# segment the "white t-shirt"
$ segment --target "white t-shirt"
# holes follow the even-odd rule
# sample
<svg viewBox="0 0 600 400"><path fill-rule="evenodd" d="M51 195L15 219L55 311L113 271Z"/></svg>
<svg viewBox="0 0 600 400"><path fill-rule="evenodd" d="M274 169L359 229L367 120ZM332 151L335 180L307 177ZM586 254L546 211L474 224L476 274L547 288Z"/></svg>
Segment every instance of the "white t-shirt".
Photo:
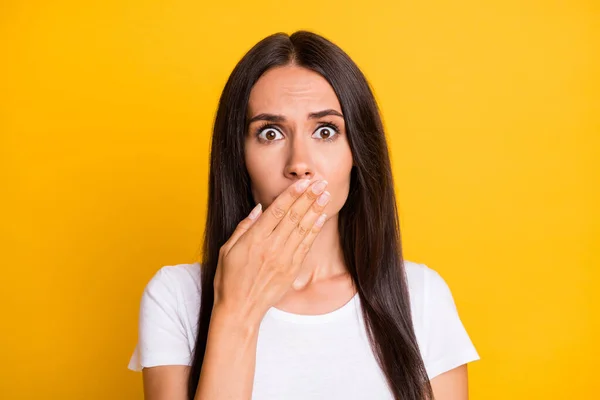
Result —
<svg viewBox="0 0 600 400"><path fill-rule="evenodd" d="M368 341L358 295L355 295L347 304L329 313L318 315L299 315L271 307L259 326L252 400L357 399L393 399L382 371L377 363ZM190 365L196 338L200 298L200 263L166 266L161 268L146 286L141 300L138 342L129 364L129 369L139 371L144 367L164 365ZM463 364L480 359L458 315L452 295L446 283L438 273L424 265L405 261L414 329L429 379Z"/></svg>

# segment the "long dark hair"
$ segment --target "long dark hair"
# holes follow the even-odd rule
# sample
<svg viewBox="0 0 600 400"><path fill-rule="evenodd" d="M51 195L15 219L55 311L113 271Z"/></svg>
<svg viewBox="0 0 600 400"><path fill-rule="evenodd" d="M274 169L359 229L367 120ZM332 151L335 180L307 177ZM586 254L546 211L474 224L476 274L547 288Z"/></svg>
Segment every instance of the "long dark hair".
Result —
<svg viewBox="0 0 600 400"><path fill-rule="evenodd" d="M193 400L196 391L203 362L214 299L214 281L220 247L226 242L240 221L245 218L254 206L248 173L244 163L244 145L247 126L246 115L250 91L261 75L270 68L292 63L312 70L323 76L333 88L339 100L344 115L347 135L355 165L351 172L349 195L339 214L338 222L345 263L359 294L368 334L373 351L386 377L391 391L397 400L420 400L432 398L431 389L413 329L407 284L403 263L398 216L389 156L383 127L376 102L366 79L357 66L339 47L321 36L307 31L298 31L291 35L279 33L266 37L254 46L238 63L229 77L221 96L215 120L211 146L207 221L204 236L201 275L201 300L196 343L188 383L188 399Z"/></svg>

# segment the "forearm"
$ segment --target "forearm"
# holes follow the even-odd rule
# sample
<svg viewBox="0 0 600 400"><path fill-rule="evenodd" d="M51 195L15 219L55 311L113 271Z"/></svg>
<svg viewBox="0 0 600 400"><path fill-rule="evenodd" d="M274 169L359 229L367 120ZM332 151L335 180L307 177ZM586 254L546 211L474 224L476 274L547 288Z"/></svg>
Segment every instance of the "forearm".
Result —
<svg viewBox="0 0 600 400"><path fill-rule="evenodd" d="M217 307L213 311L209 328L205 353L195 400L249 400L251 396L254 377L259 324L249 322Z"/></svg>

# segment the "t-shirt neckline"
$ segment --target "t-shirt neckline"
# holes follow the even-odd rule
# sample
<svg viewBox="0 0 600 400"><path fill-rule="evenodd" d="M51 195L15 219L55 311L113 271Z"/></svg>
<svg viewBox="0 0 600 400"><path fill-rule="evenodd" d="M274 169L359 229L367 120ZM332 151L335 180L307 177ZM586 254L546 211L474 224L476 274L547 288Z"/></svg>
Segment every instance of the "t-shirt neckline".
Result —
<svg viewBox="0 0 600 400"><path fill-rule="evenodd" d="M328 322L338 319L352 312L357 307L359 300L359 295L357 291L351 299L339 308L324 314L313 315L299 314L289 312L273 307L268 310L266 315L276 319L295 323L312 324L316 324Z"/></svg>

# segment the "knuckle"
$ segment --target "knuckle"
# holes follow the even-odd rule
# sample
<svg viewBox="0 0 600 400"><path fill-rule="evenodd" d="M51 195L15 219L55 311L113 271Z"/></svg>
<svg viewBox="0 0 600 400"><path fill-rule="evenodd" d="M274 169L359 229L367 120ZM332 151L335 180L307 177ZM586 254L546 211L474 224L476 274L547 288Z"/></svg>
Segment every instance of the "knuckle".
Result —
<svg viewBox="0 0 600 400"><path fill-rule="evenodd" d="M277 261L277 257L279 257L279 255L277 249L277 245L273 243L270 243L265 250L264 254L265 260L266 262L273 263Z"/></svg>
<svg viewBox="0 0 600 400"><path fill-rule="evenodd" d="M251 221L247 218L245 218L238 223L237 228L240 229L246 229L251 223Z"/></svg>
<svg viewBox="0 0 600 400"><path fill-rule="evenodd" d="M272 254L268 255L266 261L270 267L272 269L278 271L283 270L284 264L279 256L280 255L278 255Z"/></svg>
<svg viewBox="0 0 600 400"><path fill-rule="evenodd" d="M238 225L235 229L234 234L238 236L240 236L245 235L248 231L250 227L248 223L246 222L238 224Z"/></svg>
<svg viewBox="0 0 600 400"><path fill-rule="evenodd" d="M301 224L300 223L297 227L298 236L299 235L303 237L307 234L309 230Z"/></svg>
<svg viewBox="0 0 600 400"><path fill-rule="evenodd" d="M295 200L297 197L298 199L299 194L296 190L295 185L292 185L288 191L287 190L287 195L288 193L290 199Z"/></svg>
<svg viewBox="0 0 600 400"><path fill-rule="evenodd" d="M298 246L297 251L300 256L303 256L307 254L310 248L310 247L307 243L303 242L301 242Z"/></svg>
<svg viewBox="0 0 600 400"><path fill-rule="evenodd" d="M319 205L316 201L312 203L311 208L313 212L320 214L321 212L324 208L324 206Z"/></svg>
<svg viewBox="0 0 600 400"><path fill-rule="evenodd" d="M251 229L246 230L244 233L240 238L239 241L243 241L242 242L251 244L256 242L258 241L256 232L255 232Z"/></svg>
<svg viewBox="0 0 600 400"><path fill-rule="evenodd" d="M248 251L249 256L252 257L257 257L261 260L263 261L266 259L267 253L263 244L259 242L250 242L248 246L249 250Z"/></svg>
<svg viewBox="0 0 600 400"><path fill-rule="evenodd" d="M249 247L250 251L255 252L257 252L261 251L263 247L261 243L257 241L251 241L249 245Z"/></svg>
<svg viewBox="0 0 600 400"><path fill-rule="evenodd" d="M296 224L300 222L301 216L298 212L292 209L292 210L289 211L288 217L292 223Z"/></svg>
<svg viewBox="0 0 600 400"><path fill-rule="evenodd" d="M319 195L312 192L314 191L311 190L307 190L304 194L304 195L308 200L312 202L316 200L316 199Z"/></svg>
<svg viewBox="0 0 600 400"><path fill-rule="evenodd" d="M286 211L282 208L279 206L274 206L271 211L271 213L276 219L280 220L285 215Z"/></svg>

